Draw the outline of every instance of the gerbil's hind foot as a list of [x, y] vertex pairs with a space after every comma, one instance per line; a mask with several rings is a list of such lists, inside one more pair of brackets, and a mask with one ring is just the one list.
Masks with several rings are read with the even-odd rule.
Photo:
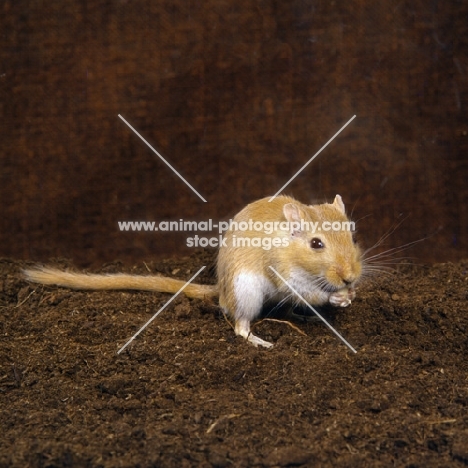
[[264, 340], [254, 335], [250, 332], [247, 338], [248, 341], [252, 344], [257, 347], [262, 346], [266, 348], [270, 348], [273, 347], [273, 343]]
[[272, 348], [273, 344], [258, 337], [252, 334], [250, 330], [250, 321], [243, 319], [236, 321], [235, 327], [235, 331], [236, 335], [242, 336], [244, 338], [253, 345], [257, 347], [262, 346], [266, 348]]
[[330, 295], [329, 300], [330, 304], [337, 307], [346, 307], [350, 305], [352, 300], [356, 297], [356, 293], [354, 288], [344, 288], [338, 291], [337, 291]]

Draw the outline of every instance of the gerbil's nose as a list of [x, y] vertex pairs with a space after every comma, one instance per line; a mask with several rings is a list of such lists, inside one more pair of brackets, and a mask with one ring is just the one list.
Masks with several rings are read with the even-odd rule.
[[349, 271], [349, 268], [347, 272], [343, 267], [338, 267], [336, 271], [340, 279], [344, 284], [346, 286], [347, 286], [354, 282], [356, 278], [352, 271]]

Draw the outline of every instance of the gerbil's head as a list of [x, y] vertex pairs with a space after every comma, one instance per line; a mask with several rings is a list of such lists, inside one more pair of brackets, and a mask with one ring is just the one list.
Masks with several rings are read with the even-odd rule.
[[287, 203], [283, 207], [283, 213], [290, 226], [296, 226], [300, 223], [300, 228], [291, 230], [289, 246], [284, 250], [288, 251], [286, 260], [291, 262], [290, 269], [299, 268], [319, 278], [318, 284], [323, 289], [331, 292], [355, 284], [361, 274], [361, 252], [354, 238], [354, 223], [347, 218], [344, 204], [340, 195], [336, 195], [333, 203], [307, 206], [296, 202]]

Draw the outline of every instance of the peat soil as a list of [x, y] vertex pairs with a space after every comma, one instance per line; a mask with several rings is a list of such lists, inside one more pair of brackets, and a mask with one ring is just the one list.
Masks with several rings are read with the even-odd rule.
[[[347, 466], [457, 467], [468, 466], [468, 261], [427, 266], [401, 265], [389, 275], [362, 284], [352, 305], [346, 309], [323, 309], [324, 316], [358, 350], [355, 355], [320, 321], [265, 320], [255, 325], [255, 333], [276, 344], [272, 349], [256, 349], [237, 336], [215, 303], [178, 296], [120, 355], [116, 352], [148, 319], [170, 299], [172, 295], [130, 291], [80, 292], [29, 284], [21, 279], [20, 270], [28, 263], [2, 259], [0, 263], [0, 467], [224, 467]], [[209, 265], [198, 280], [205, 283], [215, 282], [213, 253], [200, 252], [191, 256], [143, 264], [130, 268], [118, 262], [102, 266], [100, 272], [156, 273], [187, 280], [203, 265]], [[69, 261], [55, 260], [56, 265], [73, 268]]]

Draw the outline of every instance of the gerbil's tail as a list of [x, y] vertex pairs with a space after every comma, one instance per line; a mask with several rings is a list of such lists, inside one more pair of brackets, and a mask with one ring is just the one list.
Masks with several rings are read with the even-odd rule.
[[[91, 274], [68, 272], [49, 267], [43, 267], [39, 266], [31, 269], [27, 269], [23, 271], [24, 277], [29, 281], [46, 285], [56, 285], [74, 289], [93, 290], [140, 290], [173, 293], [178, 291], [187, 283], [184, 281], [165, 277], [153, 276], [142, 276], [126, 274]], [[189, 297], [202, 299], [218, 296], [218, 287], [215, 285], [200, 285], [191, 283], [184, 288], [183, 293]]]

